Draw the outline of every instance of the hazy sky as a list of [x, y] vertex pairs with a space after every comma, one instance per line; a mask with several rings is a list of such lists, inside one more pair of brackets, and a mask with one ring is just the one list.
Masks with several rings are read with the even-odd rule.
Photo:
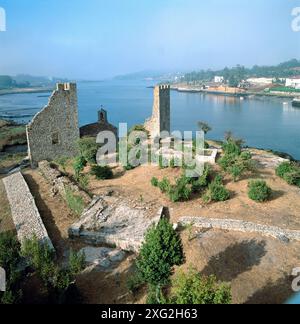
[[0, 74], [30, 73], [36, 75], [52, 75], [71, 78], [100, 79], [114, 75], [145, 70], [188, 70], [204, 68], [220, 68], [240, 64], [247, 66], [257, 64], [274, 64], [293, 58], [300, 58], [300, 33], [293, 32], [291, 28], [292, 17], [291, 12], [294, 7], [300, 7], [300, 0], [143, 0], [0, 0], [0, 6], [6, 10], [7, 20], [7, 32], [0, 32]]

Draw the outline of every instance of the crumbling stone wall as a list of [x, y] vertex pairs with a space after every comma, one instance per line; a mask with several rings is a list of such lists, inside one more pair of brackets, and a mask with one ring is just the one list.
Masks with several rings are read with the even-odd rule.
[[42, 243], [48, 244], [51, 249], [54, 249], [45, 227], [42, 220], [34, 199], [24, 178], [22, 174], [19, 172], [14, 174], [3, 179], [3, 181], [6, 191], [11, 210], [12, 217], [16, 228], [18, 238], [21, 244], [27, 239], [32, 239], [34, 236]]
[[180, 224], [184, 226], [191, 224], [196, 227], [208, 229], [216, 229], [236, 231], [247, 233], [255, 233], [271, 237], [278, 239], [283, 242], [296, 241], [300, 241], [300, 231], [284, 229], [279, 228], [274, 226], [270, 226], [253, 223], [240, 220], [226, 219], [218, 219], [195, 217], [182, 217], [180, 220]]
[[64, 200], [66, 197], [66, 187], [70, 190], [81, 197], [87, 206], [92, 200], [88, 194], [82, 190], [66, 176], [61, 173], [60, 171], [55, 168], [47, 161], [41, 161], [38, 165], [40, 173], [43, 175], [46, 180], [51, 186], [51, 190], [53, 195], [59, 194]]
[[26, 130], [27, 134], [29, 158], [30, 158], [32, 167], [36, 167], [39, 161], [46, 160], [54, 160], [61, 157], [73, 157], [76, 153], [76, 143], [79, 138], [78, 116], [77, 93], [76, 83], [66, 83], [64, 84], [57, 84], [57, 87], [50, 98], [48, 105], [34, 117], [32, 121], [27, 126]]
[[160, 135], [161, 132], [166, 131], [170, 133], [170, 85], [159, 85], [154, 88], [154, 100], [152, 117], [145, 122], [145, 127], [147, 131], [149, 131], [151, 138], [154, 138]]

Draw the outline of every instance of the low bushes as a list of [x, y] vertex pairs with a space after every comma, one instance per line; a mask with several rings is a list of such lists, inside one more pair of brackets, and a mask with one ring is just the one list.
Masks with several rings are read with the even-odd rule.
[[91, 137], [84, 137], [79, 140], [77, 144], [80, 155], [86, 162], [87, 163], [91, 164], [95, 164], [96, 162], [96, 160], [97, 152], [100, 146], [97, 144], [95, 138]]
[[248, 194], [249, 198], [257, 202], [263, 202], [268, 201], [272, 193], [272, 191], [270, 187], [269, 188], [265, 181], [261, 180], [256, 180], [254, 181], [250, 181], [248, 185]]
[[280, 177], [285, 180], [288, 184], [293, 185], [300, 187], [300, 166], [297, 164], [293, 162], [283, 162], [277, 167], [276, 171], [276, 175]]
[[102, 180], [111, 179], [113, 178], [113, 173], [111, 169], [107, 166], [101, 166], [95, 165], [91, 167], [91, 175], [94, 175], [98, 180]]
[[48, 291], [49, 299], [52, 303], [66, 303], [66, 294], [68, 289], [75, 281], [75, 276], [84, 269], [85, 256], [71, 251], [67, 266], [61, 267], [55, 262], [55, 255], [48, 245], [43, 243], [40, 243], [36, 237], [26, 240], [23, 245], [22, 252], [22, 256], [26, 258], [29, 264], [40, 278]]
[[213, 202], [211, 201], [218, 202], [225, 201], [229, 199], [230, 198], [230, 194], [223, 184], [222, 178], [219, 176], [217, 176], [212, 183], [209, 184], [208, 189], [204, 197], [203, 198], [206, 203]]
[[231, 294], [231, 290], [229, 285], [222, 283], [218, 283], [217, 279], [213, 276], [205, 277], [198, 273], [194, 270], [191, 270], [187, 273], [180, 272], [173, 281], [171, 300], [173, 304], [183, 305], [188, 304], [192, 305], [217, 304], [230, 304], [232, 300]]
[[0, 233], [0, 265], [6, 272], [6, 292], [0, 292], [0, 304], [15, 304], [20, 302], [22, 297], [22, 292], [20, 286], [21, 274], [18, 268], [21, 259], [20, 256], [20, 245], [15, 235], [9, 232], [10, 233]]
[[198, 178], [193, 178], [187, 177], [183, 175], [179, 178], [176, 179], [173, 185], [168, 178], [163, 178], [162, 182], [156, 178], [152, 178], [151, 183], [154, 187], [158, 187], [161, 191], [163, 193], [167, 194], [172, 202], [187, 201], [191, 198], [192, 194], [195, 193], [200, 192], [206, 188], [209, 182], [209, 180], [211, 169], [208, 165], [206, 165], [203, 174]]
[[255, 164], [249, 151], [242, 151], [242, 140], [237, 140], [232, 137], [228, 137], [226, 141], [223, 143], [223, 147], [224, 156], [219, 159], [218, 163], [224, 171], [231, 175], [234, 181], [238, 181], [245, 172], [251, 171], [255, 171]]

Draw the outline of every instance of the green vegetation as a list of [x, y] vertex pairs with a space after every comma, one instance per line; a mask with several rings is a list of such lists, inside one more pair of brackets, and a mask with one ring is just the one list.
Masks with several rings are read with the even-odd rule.
[[285, 180], [288, 184], [293, 185], [300, 187], [300, 165], [294, 162], [283, 162], [277, 167], [276, 171], [276, 175], [280, 177]]
[[52, 302], [61, 304], [66, 302], [66, 294], [71, 285], [75, 282], [75, 276], [83, 270], [85, 257], [82, 255], [71, 251], [68, 264], [66, 267], [60, 267], [55, 261], [55, 255], [48, 245], [43, 243], [40, 243], [36, 237], [25, 241], [22, 250], [22, 256], [26, 258], [30, 266], [34, 269], [36, 273], [41, 279], [47, 289], [49, 297]]
[[239, 139], [234, 138], [230, 132], [226, 137], [226, 139], [222, 146], [224, 154], [222, 158], [219, 159], [218, 163], [224, 171], [231, 175], [235, 182], [239, 180], [245, 172], [254, 171], [255, 169], [255, 164], [249, 151], [242, 151], [242, 147], [243, 141]]
[[171, 303], [182, 305], [187, 304], [197, 305], [212, 304], [230, 304], [232, 300], [231, 294], [231, 290], [229, 285], [222, 283], [218, 283], [216, 278], [214, 276], [206, 277], [202, 276], [194, 270], [190, 270], [187, 274], [183, 273], [179, 273], [173, 281], [171, 297]]
[[81, 174], [80, 175], [78, 181], [80, 186], [83, 190], [88, 191], [89, 183], [90, 183], [90, 179], [89, 175]]
[[70, 159], [66, 157], [62, 157], [58, 159], [55, 162], [56, 164], [62, 168], [65, 173], [66, 173], [66, 170], [67, 164], [69, 160]]
[[75, 174], [75, 178], [78, 182], [81, 173], [84, 169], [87, 163], [85, 159], [81, 156], [77, 156], [74, 160], [73, 165], [73, 169]]
[[91, 175], [95, 176], [98, 180], [102, 180], [111, 179], [113, 178], [113, 173], [111, 169], [107, 166], [101, 166], [95, 165], [91, 167]]
[[79, 152], [79, 155], [87, 162], [85, 163], [94, 164], [96, 163], [96, 160], [97, 152], [100, 146], [97, 144], [95, 138], [91, 137], [84, 137], [79, 140], [77, 144]]
[[181, 265], [184, 261], [183, 249], [181, 239], [167, 219], [163, 218], [158, 224], [150, 229], [146, 235], [145, 242], [143, 244], [136, 262], [137, 273], [139, 274], [138, 280], [139, 280], [147, 284], [151, 293], [147, 301], [153, 303], [153, 291], [155, 291], [155, 296], [154, 301], [161, 303], [162, 301], [157, 301], [158, 297], [161, 293], [161, 288], [170, 282], [169, 278], [172, 274], [174, 265]]
[[20, 302], [22, 297], [22, 292], [20, 286], [20, 282], [22, 275], [18, 269], [18, 266], [21, 260], [20, 255], [20, 245], [15, 235], [9, 231], [5, 233], [0, 233], [0, 265], [6, 272], [6, 292], [0, 292], [0, 304], [15, 304]]
[[243, 80], [253, 77], [283, 78], [296, 76], [300, 73], [296, 68], [300, 68], [300, 61], [296, 59], [292, 59], [292, 60], [282, 63], [276, 66], [258, 66], [256, 65], [251, 68], [245, 68], [244, 66], [238, 65], [232, 68], [225, 67], [224, 69], [216, 71], [208, 70], [203, 70], [196, 72], [187, 73], [182, 80], [190, 83], [194, 83], [204, 81], [210, 81], [216, 76], [223, 76], [225, 80], [229, 80], [229, 86], [236, 86]]
[[256, 180], [254, 181], [250, 181], [248, 185], [248, 194], [249, 198], [257, 202], [263, 202], [268, 201], [272, 193], [272, 191], [270, 187], [269, 188], [266, 182], [261, 180]]
[[217, 202], [221, 202], [230, 199], [230, 194], [223, 184], [222, 178], [219, 176], [218, 176], [209, 184], [208, 189], [204, 197], [203, 198], [206, 203], [213, 202], [211, 201]]
[[66, 187], [65, 189], [66, 195], [66, 199], [68, 207], [77, 215], [80, 216], [86, 207], [82, 197], [79, 197], [81, 196], [75, 194], [71, 189], [71, 188]]
[[294, 93], [299, 92], [300, 94], [300, 89], [297, 89], [289, 87], [273, 87], [275, 88], [271, 88], [269, 91], [281, 92]]
[[186, 201], [190, 200], [193, 193], [198, 193], [203, 191], [208, 185], [211, 171], [211, 169], [207, 164], [201, 177], [195, 178], [186, 177], [184, 174], [179, 178], [176, 179], [173, 185], [168, 178], [163, 178], [162, 182], [156, 178], [152, 178], [151, 183], [154, 187], [158, 187], [161, 191], [163, 193], [167, 194], [169, 198], [172, 202]]
[[175, 280], [169, 280], [174, 270], [174, 266], [180, 266], [184, 261], [183, 249], [181, 239], [167, 219], [163, 218], [157, 225], [152, 227], [147, 234], [139, 255], [136, 261], [136, 268], [134, 274], [128, 279], [127, 286], [132, 293], [136, 293], [141, 286], [147, 285], [147, 304], [227, 304], [231, 303], [231, 294], [230, 287], [222, 283], [218, 283], [215, 277], [202, 277], [194, 271], [191, 271], [186, 274], [182, 273], [176, 276]]

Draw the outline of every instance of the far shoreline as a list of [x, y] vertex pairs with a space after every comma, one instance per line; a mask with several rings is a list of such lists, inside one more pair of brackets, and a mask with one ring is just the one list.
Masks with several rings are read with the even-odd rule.
[[48, 87], [36, 87], [24, 88], [20, 88], [4, 89], [0, 90], [0, 96], [10, 95], [21, 94], [25, 94], [44, 93], [50, 93], [53, 91], [54, 87], [50, 87], [50, 86]]

